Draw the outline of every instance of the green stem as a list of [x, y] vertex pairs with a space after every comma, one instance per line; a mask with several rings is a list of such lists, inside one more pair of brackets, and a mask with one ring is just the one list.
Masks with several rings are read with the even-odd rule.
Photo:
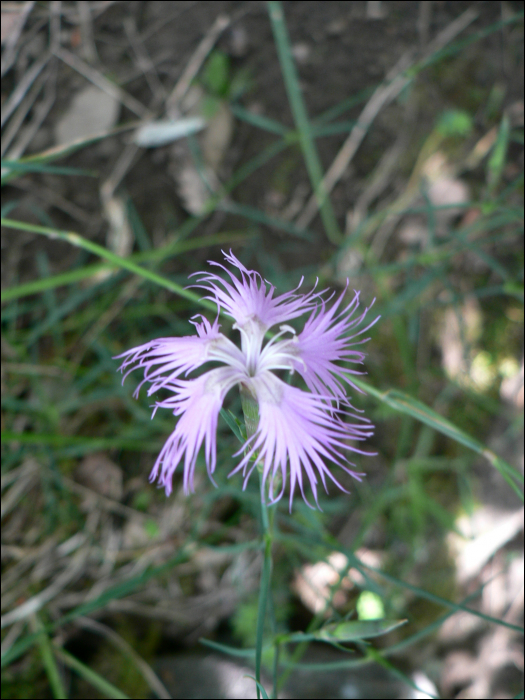
[[[266, 608], [270, 592], [270, 587], [272, 564], [271, 550], [272, 546], [272, 539], [270, 523], [268, 516], [264, 486], [261, 472], [259, 471], [261, 498], [261, 515], [262, 537], [264, 544], [264, 559], [260, 586], [256, 632], [256, 646], [255, 667], [256, 679], [258, 683], [262, 682], [260, 677], [262, 654], [264, 629], [264, 625], [266, 614]], [[257, 698], [260, 699], [260, 694], [259, 685], [257, 685]]]
[[44, 668], [48, 677], [49, 683], [53, 693], [53, 698], [68, 698], [56, 660], [53, 654], [53, 649], [48, 635], [42, 623], [37, 615], [34, 613], [29, 616], [29, 622], [31, 630], [38, 633], [38, 644], [40, 651]]
[[[260, 587], [256, 628], [256, 645], [255, 670], [257, 685], [257, 698], [260, 699], [261, 667], [264, 631], [267, 604], [270, 596], [270, 586], [272, 566], [272, 559], [271, 555], [272, 543], [273, 510], [269, 518], [266, 499], [265, 486], [263, 479], [262, 469], [258, 469], [260, 484], [261, 522], [261, 533], [264, 550], [264, 557]], [[257, 400], [246, 386], [241, 385], [240, 390], [241, 401], [245, 422], [247, 438], [250, 439], [257, 432], [259, 417]]]
[[342, 235], [339, 229], [330, 199], [323, 185], [323, 171], [301, 90], [297, 71], [292, 56], [291, 47], [281, 2], [271, 1], [267, 4], [278, 55], [290, 105], [299, 136], [299, 140], [309, 177], [316, 197], [327, 236], [331, 243], [336, 245], [342, 242]]
[[63, 231], [53, 228], [40, 226], [9, 219], [1, 218], [1, 225], [13, 229], [22, 230], [45, 235], [52, 239], [60, 239], [95, 254], [117, 267], [123, 268], [148, 280], [176, 294], [210, 310], [216, 312], [216, 304], [206, 299], [201, 299], [199, 295], [154, 272], [135, 263], [128, 258], [121, 257], [101, 246], [71, 231]]

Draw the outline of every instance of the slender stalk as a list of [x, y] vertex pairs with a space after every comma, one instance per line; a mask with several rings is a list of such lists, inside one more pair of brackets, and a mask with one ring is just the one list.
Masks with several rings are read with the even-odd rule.
[[209, 300], [201, 299], [199, 295], [152, 271], [136, 264], [129, 259], [118, 256], [105, 248], [81, 236], [75, 232], [58, 230], [53, 228], [40, 226], [14, 220], [1, 218], [1, 225], [13, 229], [22, 230], [45, 235], [52, 239], [60, 239], [97, 255], [117, 267], [123, 268], [168, 290], [199, 305], [216, 312], [216, 305]]
[[67, 695], [56, 660], [53, 654], [53, 649], [48, 635], [45, 630], [43, 625], [37, 615], [33, 613], [29, 617], [29, 623], [32, 630], [38, 633], [38, 644], [44, 668], [48, 677], [49, 683], [53, 693], [53, 698], [67, 698]]
[[[279, 664], [280, 644], [275, 644], [273, 652], [273, 670], [272, 668], [273, 681], [272, 698], [278, 698], [278, 676]], [[275, 640], [277, 634], [277, 627], [274, 607], [272, 598], [270, 598], [270, 614], [272, 629], [272, 635]]]
[[290, 105], [299, 136], [299, 141], [307, 169], [318, 204], [326, 233], [329, 240], [336, 245], [343, 241], [329, 197], [323, 184], [323, 172], [301, 90], [297, 71], [292, 56], [290, 42], [281, 3], [277, 1], [271, 1], [267, 3], [276, 46]]
[[410, 416], [481, 455], [486, 459], [496, 468], [523, 502], [524, 496], [522, 489], [513, 480], [523, 483], [524, 479], [523, 475], [515, 468], [479, 441], [463, 431], [436, 411], [406, 393], [396, 390], [381, 391], [353, 375], [348, 375], [351, 381], [360, 389], [393, 408], [397, 411]]
[[[262, 477], [259, 471], [260, 476], [261, 496], [261, 514], [262, 536], [264, 544], [264, 557], [259, 596], [257, 621], [256, 632], [256, 650], [255, 665], [256, 681], [260, 683], [262, 652], [263, 644], [264, 626], [267, 604], [270, 593], [270, 587], [272, 563], [271, 553], [272, 543], [269, 521]], [[259, 687], [257, 687], [257, 698], [260, 698], [260, 694]]]
[[[272, 542], [273, 510], [270, 518], [269, 516], [262, 470], [258, 469], [260, 484], [261, 522], [261, 532], [264, 555], [260, 587], [256, 628], [256, 643], [255, 672], [257, 684], [257, 698], [260, 699], [261, 667], [263, 642], [267, 603], [270, 595], [270, 586], [272, 566], [272, 560], [271, 556]], [[259, 417], [257, 400], [242, 384], [240, 390], [241, 401], [245, 422], [247, 436], [249, 440], [257, 431]]]

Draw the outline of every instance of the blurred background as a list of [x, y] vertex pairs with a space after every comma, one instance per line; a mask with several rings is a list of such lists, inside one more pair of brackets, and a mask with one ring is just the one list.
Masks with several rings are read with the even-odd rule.
[[[364, 482], [341, 479], [351, 492], [322, 494], [322, 512], [311, 511], [298, 498], [290, 515], [286, 497], [277, 509], [269, 634], [309, 630], [346, 615], [408, 619], [408, 623], [370, 644], [287, 646], [281, 653], [279, 698], [523, 698], [523, 232], [523, 5], [519, 2], [94, 2], [2, 2], [2, 698], [95, 697], [254, 698], [253, 654], [261, 564], [258, 485], [228, 478], [239, 443], [225, 421], [219, 420], [217, 489], [208, 480], [203, 456], [197, 461], [196, 494], [185, 498], [178, 472], [170, 499], [148, 482], [149, 472], [176, 419], [164, 410], [152, 417], [145, 390], [133, 400], [138, 374], [122, 382], [113, 356], [156, 337], [191, 335], [193, 314], [214, 315], [179, 293], [191, 273], [204, 270], [227, 249], [285, 293], [299, 284], [342, 290], [347, 281], [382, 318], [369, 334], [363, 392], [351, 397], [377, 427], [367, 447], [378, 456], [357, 458]], [[225, 407], [241, 419], [240, 399], [232, 390]], [[264, 657], [266, 679], [272, 672], [271, 649]], [[237, 340], [227, 318], [221, 330]]]

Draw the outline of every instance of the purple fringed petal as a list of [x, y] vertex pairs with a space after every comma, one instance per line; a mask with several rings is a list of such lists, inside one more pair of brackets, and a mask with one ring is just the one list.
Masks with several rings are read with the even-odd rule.
[[215, 485], [212, 475], [216, 465], [216, 435], [218, 415], [227, 392], [245, 376], [236, 369], [229, 367], [221, 367], [210, 371], [193, 380], [176, 380], [166, 387], [175, 392], [170, 398], [157, 402], [155, 408], [167, 408], [172, 410], [174, 415], [181, 416], [174, 430], [163, 447], [150, 474], [150, 482], [158, 479], [158, 483], [165, 488], [167, 497], [171, 493], [173, 475], [180, 461], [184, 455], [183, 485], [185, 494], [194, 491], [194, 473], [196, 460], [203, 441], [205, 442], [205, 453], [208, 475]]
[[126, 358], [119, 368], [120, 372], [125, 372], [123, 380], [135, 369], [144, 368], [144, 378], [139, 384], [134, 394], [137, 397], [141, 387], [146, 381], [152, 384], [148, 391], [148, 396], [173, 381], [183, 373], [187, 374], [209, 361], [220, 361], [243, 370], [245, 366], [245, 359], [242, 351], [220, 332], [217, 320], [212, 325], [202, 316], [202, 323], [193, 322], [197, 329], [198, 336], [189, 336], [166, 338], [160, 338], [132, 349], [118, 356]]
[[[349, 469], [343, 451], [347, 450], [367, 454], [355, 447], [347, 444], [347, 440], [363, 440], [373, 434], [373, 427], [366, 419], [354, 416], [360, 422], [353, 424], [344, 423], [328, 411], [326, 404], [319, 395], [306, 392], [286, 384], [270, 372], [264, 372], [245, 382], [257, 399], [259, 407], [259, 424], [257, 433], [237, 454], [249, 447], [248, 452], [229, 476], [239, 471], [243, 471], [245, 487], [253, 469], [259, 462], [263, 465], [263, 481], [269, 480], [269, 495], [272, 503], [280, 499], [286, 486], [288, 470], [290, 475], [290, 510], [296, 485], [300, 488], [304, 500], [309, 505], [304, 489], [303, 471], [308, 478], [317, 507], [319, 507], [317, 490], [318, 476], [327, 492], [326, 476], [342, 490], [346, 491], [325, 465], [324, 458], [332, 461], [356, 479], [360, 479], [362, 475]], [[276, 479], [281, 481], [279, 494], [274, 493]], [[256, 455], [255, 461], [249, 460]]]
[[346, 400], [346, 391], [340, 380], [344, 380], [362, 393], [345, 375], [345, 373], [362, 374], [362, 372], [342, 367], [334, 363], [343, 361], [352, 363], [363, 364], [365, 353], [353, 347], [368, 341], [370, 338], [355, 340], [375, 324], [379, 316], [364, 328], [356, 332], [352, 332], [361, 325], [371, 307], [367, 307], [358, 317], [353, 317], [359, 306], [359, 292], [355, 292], [352, 301], [338, 314], [336, 313], [345, 295], [346, 289], [328, 311], [323, 301], [321, 307], [314, 311], [306, 322], [303, 331], [298, 335], [295, 350], [298, 360], [294, 367], [303, 378], [311, 391], [320, 394], [329, 392], [339, 399]]
[[306, 294], [296, 294], [297, 289], [301, 286], [303, 279], [295, 290], [274, 297], [275, 287], [263, 279], [259, 273], [249, 270], [231, 253], [227, 254], [223, 252], [227, 261], [241, 272], [240, 280], [229, 270], [220, 263], [209, 261], [211, 265], [219, 267], [226, 271], [232, 283], [213, 273], [196, 273], [199, 277], [198, 284], [192, 285], [210, 291], [212, 295], [204, 297], [213, 301], [235, 320], [237, 327], [241, 330], [256, 321], [263, 336], [266, 331], [273, 326], [290, 320], [312, 310], [323, 293], [312, 291]]

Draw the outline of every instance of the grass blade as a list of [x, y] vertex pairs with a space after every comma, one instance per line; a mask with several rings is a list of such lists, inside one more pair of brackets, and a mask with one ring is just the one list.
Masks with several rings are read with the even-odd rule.
[[41, 622], [37, 615], [32, 615], [29, 620], [31, 628], [38, 634], [38, 645], [42, 660], [43, 665], [47, 675], [51, 689], [55, 698], [68, 698], [53, 652], [53, 648], [48, 635], [45, 631]]
[[328, 239], [334, 244], [340, 243], [342, 238], [331, 203], [322, 183], [323, 179], [322, 165], [318, 153], [301, 91], [297, 72], [292, 56], [290, 42], [281, 3], [277, 1], [270, 1], [268, 5], [271, 24], [287, 92], [294, 119], [299, 135], [299, 139], [308, 172], [321, 214], [322, 219]]
[[[64, 273], [36, 280], [3, 290], [1, 300], [5, 302], [38, 293], [61, 286], [73, 284], [84, 279], [96, 276], [102, 271], [119, 269], [115, 265], [108, 263], [97, 263]], [[147, 251], [130, 255], [126, 260], [133, 262], [160, 261], [165, 257], [172, 257], [194, 249], [216, 245], [245, 241], [252, 236], [248, 233], [232, 231], [205, 237], [197, 237], [175, 243], [171, 242], [165, 246]]]
[[66, 651], [57, 645], [54, 645], [55, 652], [62, 660], [66, 665], [87, 681], [101, 693], [105, 697], [119, 699], [127, 699], [129, 696], [124, 693], [119, 689]]
[[44, 235], [52, 239], [60, 239], [95, 254], [111, 263], [118, 268], [126, 269], [176, 294], [212, 311], [216, 312], [216, 305], [206, 300], [202, 299], [195, 293], [153, 272], [138, 265], [129, 259], [120, 257], [101, 246], [86, 239], [74, 232], [69, 232], [8, 219], [1, 219], [1, 225], [10, 228], [27, 231]]
[[523, 483], [524, 477], [506, 461], [487, 448], [480, 442], [455, 426], [455, 425], [421, 402], [402, 392], [395, 390], [390, 390], [383, 392], [358, 379], [353, 375], [349, 375], [350, 380], [364, 391], [397, 411], [408, 415], [423, 423], [483, 456], [496, 468], [511, 487], [523, 501], [523, 493], [514, 482], [513, 479]]

